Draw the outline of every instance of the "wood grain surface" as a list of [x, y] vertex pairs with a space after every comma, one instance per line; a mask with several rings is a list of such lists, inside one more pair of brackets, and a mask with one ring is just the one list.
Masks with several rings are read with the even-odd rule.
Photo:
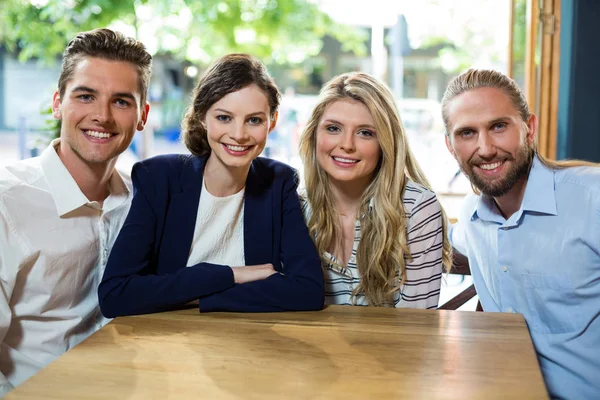
[[149, 315], [118, 318], [73, 349], [9, 394], [8, 399], [369, 399], [409, 398], [414, 399], [544, 399], [547, 395], [523, 316], [516, 314], [330, 306], [319, 312], [252, 314], [223, 313], [199, 314], [196, 309]]

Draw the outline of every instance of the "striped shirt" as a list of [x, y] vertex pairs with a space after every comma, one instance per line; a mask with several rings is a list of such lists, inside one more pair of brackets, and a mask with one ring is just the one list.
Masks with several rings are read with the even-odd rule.
[[[387, 306], [401, 308], [437, 309], [438, 304], [442, 272], [442, 258], [443, 240], [441, 207], [434, 193], [428, 189], [408, 179], [403, 198], [403, 205], [406, 213], [407, 231], [407, 239], [410, 255], [405, 255], [406, 275], [406, 280], [402, 287], [393, 295], [393, 302]], [[361, 278], [356, 263], [356, 255], [361, 236], [360, 218], [355, 223], [354, 243], [352, 253], [347, 266], [343, 267], [332, 254], [325, 251], [324, 258], [330, 261], [325, 266], [325, 304], [358, 305], [367, 306], [366, 298], [361, 293], [353, 299], [351, 295], [360, 282]], [[311, 211], [307, 201], [303, 201], [303, 210], [306, 221], [310, 219]], [[397, 278], [399, 282], [401, 278], [398, 270]], [[371, 199], [371, 210], [373, 204]]]

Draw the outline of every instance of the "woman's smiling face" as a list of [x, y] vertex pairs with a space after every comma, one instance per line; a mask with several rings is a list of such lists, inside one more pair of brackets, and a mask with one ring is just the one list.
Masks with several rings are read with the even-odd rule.
[[207, 112], [204, 122], [207, 132], [208, 142], [211, 149], [211, 157], [227, 168], [249, 167], [252, 161], [261, 154], [266, 144], [267, 136], [274, 127], [277, 115], [271, 116], [268, 99], [265, 93], [255, 85], [250, 85], [244, 88], [225, 96], [211, 106]]
[[332, 182], [347, 183], [354, 183], [366, 187], [371, 181], [381, 158], [381, 152], [374, 121], [367, 107], [361, 102], [350, 99], [342, 99], [334, 102], [326, 107], [317, 127], [316, 156], [318, 164], [328, 175]]

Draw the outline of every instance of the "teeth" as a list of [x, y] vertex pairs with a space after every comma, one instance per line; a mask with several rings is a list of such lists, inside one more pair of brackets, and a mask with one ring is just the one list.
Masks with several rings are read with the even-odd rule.
[[242, 152], [240, 151], [245, 151], [250, 146], [237, 146], [225, 144], [226, 147], [233, 151]]
[[348, 159], [337, 157], [333, 157], [333, 159], [339, 162], [344, 163], [350, 163], [348, 164], [356, 163], [359, 161], [357, 160]]
[[504, 162], [499, 161], [491, 164], [483, 164], [479, 165], [480, 168], [486, 170], [491, 170], [496, 168], [500, 166]]
[[87, 130], [89, 131], [85, 131], [85, 135], [86, 134], [92, 137], [99, 138], [110, 138], [111, 136], [111, 134], [102, 132]]

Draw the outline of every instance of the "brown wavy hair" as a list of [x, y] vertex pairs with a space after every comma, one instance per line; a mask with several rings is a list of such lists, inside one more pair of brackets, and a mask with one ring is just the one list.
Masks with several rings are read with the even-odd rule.
[[192, 92], [192, 101], [186, 111], [182, 124], [182, 137], [187, 148], [195, 155], [202, 156], [209, 154], [210, 150], [206, 131], [203, 122], [210, 107], [228, 94], [232, 93], [254, 84], [264, 92], [268, 100], [271, 117], [277, 112], [281, 96], [279, 90], [264, 64], [254, 57], [248, 54], [229, 54], [215, 61], [202, 76]]
[[63, 59], [58, 84], [60, 99], [64, 98], [67, 83], [69, 82], [79, 61], [87, 57], [92, 57], [115, 61], [129, 62], [137, 68], [141, 101], [141, 107], [145, 106], [151, 74], [152, 57], [142, 42], [126, 36], [119, 32], [104, 28], [80, 33], [70, 41], [63, 53]]
[[[365, 105], [373, 117], [381, 151], [381, 158], [375, 176], [362, 195], [359, 208], [359, 215], [366, 215], [361, 221], [361, 237], [356, 255], [361, 281], [353, 293], [353, 298], [360, 294], [364, 295], [369, 305], [382, 306], [388, 303], [406, 281], [405, 257], [410, 258], [407, 237], [406, 215], [403, 204], [403, 197], [408, 178], [431, 190], [429, 183], [408, 146], [407, 139], [393, 95], [387, 86], [375, 78], [365, 73], [347, 73], [334, 78], [325, 85], [321, 91], [319, 100], [302, 134], [300, 141], [300, 156], [304, 165], [304, 175], [307, 199], [312, 211], [308, 224], [320, 256], [324, 254], [333, 241], [340, 237], [341, 228], [337, 216], [335, 201], [329, 183], [328, 175], [319, 165], [316, 158], [316, 141], [318, 125], [327, 107], [334, 102], [345, 99], [352, 99]], [[447, 272], [452, 265], [452, 248], [447, 237], [447, 218], [440, 204], [442, 219], [442, 262]], [[373, 199], [373, 211], [369, 213], [369, 202]], [[323, 260], [324, 266], [328, 260]]]

